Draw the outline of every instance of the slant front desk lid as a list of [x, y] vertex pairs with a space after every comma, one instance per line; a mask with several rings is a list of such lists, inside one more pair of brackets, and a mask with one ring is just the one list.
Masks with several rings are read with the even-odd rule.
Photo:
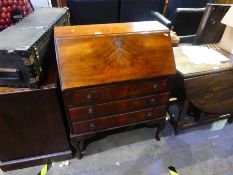
[[58, 64], [62, 90], [65, 90], [75, 88], [80, 88], [97, 85], [101, 85], [145, 78], [151, 78], [159, 76], [176, 74], [175, 66], [171, 44], [171, 40], [168, 29], [157, 21], [149, 21], [147, 22], [119, 23], [77, 26], [57, 27], [55, 29], [55, 41]]

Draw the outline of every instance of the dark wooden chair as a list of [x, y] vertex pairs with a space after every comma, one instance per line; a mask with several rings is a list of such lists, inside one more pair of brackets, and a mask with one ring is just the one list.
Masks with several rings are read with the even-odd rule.
[[200, 24], [197, 31], [196, 35], [193, 42], [194, 45], [208, 44], [213, 43], [218, 43], [220, 40], [222, 36], [225, 29], [225, 25], [220, 23], [222, 22], [221, 21], [231, 6], [228, 4], [207, 4], [207, 6]]

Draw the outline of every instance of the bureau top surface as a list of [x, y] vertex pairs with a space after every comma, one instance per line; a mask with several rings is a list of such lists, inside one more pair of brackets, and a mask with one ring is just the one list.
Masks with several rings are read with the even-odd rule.
[[81, 88], [99, 85], [111, 84], [119, 82], [136, 80], [156, 77], [166, 75], [171, 75], [176, 72], [171, 44], [171, 40], [167, 28], [157, 22], [135, 22], [133, 23], [103, 24], [99, 25], [74, 26], [66, 27], [59, 27], [55, 29], [55, 41], [61, 86], [62, 90], [67, 90], [75, 88]]
[[141, 22], [121, 23], [101, 24], [90, 25], [70, 26], [59, 26], [55, 27], [55, 36], [56, 38], [69, 37], [73, 37], [89, 35], [105, 35], [124, 34], [130, 33], [147, 32], [155, 32], [162, 31], [167, 32], [169, 31], [167, 27], [156, 21], [143, 21], [145, 22]]

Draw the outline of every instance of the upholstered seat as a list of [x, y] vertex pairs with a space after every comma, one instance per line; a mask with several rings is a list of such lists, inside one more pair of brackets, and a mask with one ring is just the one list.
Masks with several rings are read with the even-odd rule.
[[121, 0], [120, 5], [120, 22], [127, 22], [142, 21], [146, 21], [153, 20], [153, 17], [151, 12], [157, 12], [162, 13], [165, 4], [165, 0]]
[[71, 21], [72, 25], [89, 24], [109, 23], [113, 23], [118, 22], [119, 15], [119, 0], [67, 0], [67, 5], [70, 9], [71, 15]]

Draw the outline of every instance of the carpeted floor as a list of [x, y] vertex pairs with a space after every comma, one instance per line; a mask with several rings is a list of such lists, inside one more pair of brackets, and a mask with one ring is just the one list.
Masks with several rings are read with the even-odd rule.
[[[145, 175], [169, 175], [168, 167], [174, 165], [180, 175], [233, 175], [233, 124], [226, 124], [226, 119], [212, 124], [205, 125], [184, 131], [175, 137], [170, 124], [168, 123], [162, 133], [162, 138], [160, 142], [156, 141], [153, 137], [155, 132], [154, 128], [140, 128], [128, 131], [116, 133], [92, 142], [87, 147], [85, 155], [82, 160], [75, 159], [71, 160], [69, 166], [60, 167], [61, 162], [58, 162], [49, 170], [48, 175]], [[0, 175], [4, 174], [9, 175], [36, 175], [40, 170], [42, 166], [35, 167], [3, 173], [0, 172]]]

